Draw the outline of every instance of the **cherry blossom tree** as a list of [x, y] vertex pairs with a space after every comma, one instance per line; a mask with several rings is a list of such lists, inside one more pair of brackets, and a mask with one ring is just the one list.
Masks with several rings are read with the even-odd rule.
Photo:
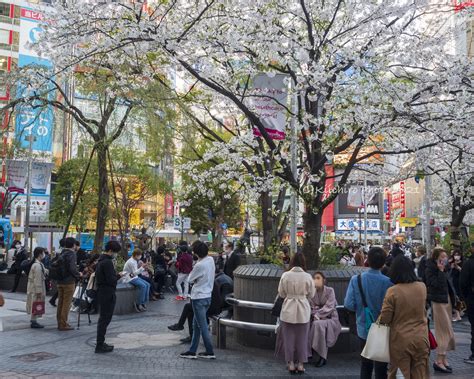
[[[252, 143], [265, 145], [265, 149], [278, 163], [265, 171], [269, 176], [285, 182], [305, 203], [304, 221], [305, 236], [303, 250], [310, 267], [318, 267], [322, 211], [334, 200], [356, 166], [372, 157], [383, 163], [384, 155], [409, 154], [446, 143], [457, 144], [457, 133], [465, 133], [456, 121], [472, 106], [472, 65], [465, 57], [452, 55], [445, 48], [452, 40], [456, 26], [447, 26], [446, 20], [454, 12], [450, 5], [429, 4], [421, 0], [402, 0], [394, 2], [354, 0], [301, 0], [297, 1], [275, 0], [256, 1], [200, 0], [192, 1], [178, 0], [147, 5], [135, 3], [100, 3], [80, 1], [66, 7], [57, 6], [46, 23], [46, 32], [39, 49], [53, 57], [59, 71], [93, 60], [108, 68], [125, 67], [134, 80], [124, 76], [128, 85], [136, 86], [151, 78], [161, 80], [156, 68], [165, 65], [180, 67], [188, 78], [192, 78], [202, 91], [217, 94], [231, 102], [258, 135]], [[285, 129], [288, 135], [296, 130], [298, 145], [298, 170], [294, 172], [288, 155], [289, 140], [273, 140], [252, 103], [258, 95], [251, 91], [254, 78], [263, 72], [272, 77], [277, 74], [285, 75], [295, 105], [290, 107], [271, 96], [263, 95], [285, 109], [288, 117], [296, 120]], [[328, 178], [324, 167], [337, 154], [344, 154], [346, 158], [334, 191], [328, 195], [323, 192]], [[242, 164], [229, 155], [229, 165]], [[446, 105], [457, 103], [456, 113]], [[251, 135], [244, 133], [238, 139], [251, 139]], [[472, 125], [472, 113], [468, 113], [468, 125]]]

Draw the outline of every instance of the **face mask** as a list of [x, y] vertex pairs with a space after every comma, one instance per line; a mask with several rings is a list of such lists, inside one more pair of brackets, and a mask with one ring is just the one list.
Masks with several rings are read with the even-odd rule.
[[322, 278], [318, 278], [314, 279], [315, 286], [319, 288], [322, 288], [324, 286], [324, 282]]
[[461, 257], [460, 256], [456, 256], [454, 257], [455, 261], [460, 261], [461, 259]]
[[21, 248], [21, 244], [19, 244], [15, 246], [16, 249], [20, 249]]

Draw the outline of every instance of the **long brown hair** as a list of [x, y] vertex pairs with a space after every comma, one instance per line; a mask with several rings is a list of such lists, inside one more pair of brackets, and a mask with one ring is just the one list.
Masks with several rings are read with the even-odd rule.
[[304, 255], [301, 253], [298, 253], [294, 254], [290, 261], [289, 267], [289, 271], [290, 270], [295, 267], [299, 267], [306, 271], [306, 261]]

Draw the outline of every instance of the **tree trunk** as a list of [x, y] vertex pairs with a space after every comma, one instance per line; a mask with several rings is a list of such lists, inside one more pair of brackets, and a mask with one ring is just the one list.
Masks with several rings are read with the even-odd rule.
[[110, 191], [108, 185], [107, 151], [103, 144], [98, 144], [97, 147], [98, 181], [98, 201], [97, 210], [96, 231], [94, 243], [94, 252], [99, 254], [102, 250], [105, 231], [108, 213], [109, 199]]
[[461, 204], [461, 200], [459, 197], [455, 197], [453, 201], [452, 208], [450, 228], [450, 244], [453, 249], [461, 249], [461, 228], [462, 222], [464, 218], [465, 213], [464, 209]]
[[260, 197], [262, 217], [263, 244], [264, 251], [267, 252], [271, 247], [274, 241], [273, 234], [272, 209], [272, 195], [268, 192], [263, 192]]
[[319, 253], [321, 234], [322, 215], [322, 211], [317, 214], [314, 214], [309, 206], [303, 216], [305, 236], [302, 251], [306, 259], [307, 269], [318, 269], [320, 261]]

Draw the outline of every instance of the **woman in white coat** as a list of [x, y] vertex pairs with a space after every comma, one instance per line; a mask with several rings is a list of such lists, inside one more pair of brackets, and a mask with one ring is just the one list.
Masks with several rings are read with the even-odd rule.
[[27, 313], [31, 315], [31, 328], [40, 329], [45, 327], [38, 323], [37, 319], [39, 316], [33, 314], [33, 306], [34, 302], [45, 302], [46, 292], [45, 280], [48, 273], [48, 271], [42, 263], [42, 261], [45, 255], [45, 249], [41, 247], [36, 247], [33, 254], [33, 258], [28, 276], [27, 291], [27, 298], [26, 307]]
[[306, 267], [304, 255], [298, 252], [292, 258], [290, 262], [289, 271], [283, 273], [279, 284], [278, 293], [280, 297], [284, 299], [280, 316], [280, 326], [277, 333], [276, 350], [276, 355], [283, 359], [287, 362], [289, 373], [304, 373], [304, 365], [311, 354], [308, 343], [310, 327], [311, 308], [309, 300], [315, 296], [315, 287], [311, 275], [305, 272]]

